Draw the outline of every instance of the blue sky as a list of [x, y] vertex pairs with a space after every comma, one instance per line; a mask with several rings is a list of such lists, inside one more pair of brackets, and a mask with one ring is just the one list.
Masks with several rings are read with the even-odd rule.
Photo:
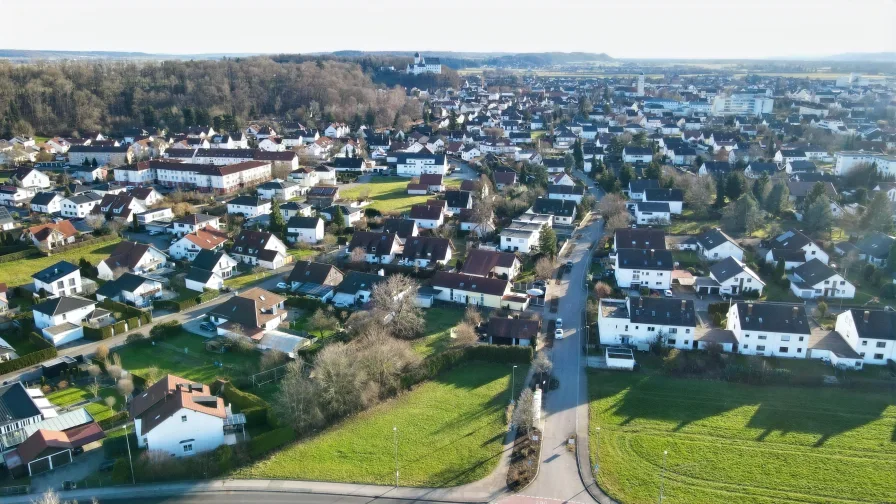
[[761, 0], [742, 2], [724, 0], [454, 0], [419, 2], [404, 0], [343, 0], [339, 2], [311, 0], [248, 2], [244, 0], [123, 2], [119, 0], [88, 0], [84, 2], [45, 0], [36, 3], [13, 0], [0, 2], [5, 21], [0, 32], [0, 49], [99, 50], [186, 54], [217, 52], [238, 53], [318, 52], [345, 49], [376, 50], [432, 50], [526, 52], [557, 51], [605, 52], [614, 57], [751, 58], [826, 55], [850, 52], [896, 51], [896, 0]]

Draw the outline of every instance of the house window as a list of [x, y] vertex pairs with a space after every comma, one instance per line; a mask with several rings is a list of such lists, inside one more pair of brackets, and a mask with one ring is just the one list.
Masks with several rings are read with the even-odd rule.
[[765, 335], [759, 335], [758, 338], [760, 340], [766, 340], [767, 338], [767, 336]]
[[647, 330], [649, 331], [647, 332], [651, 332], [655, 331], [655, 327], [651, 326], [648, 326]]
[[760, 345], [756, 347], [756, 350], [760, 352], [765, 350], [765, 346], [764, 345]]
[[861, 342], [861, 346], [867, 346], [868, 341], [864, 340]]
[[877, 360], [882, 360], [884, 358], [883, 354], [874, 354], [874, 359]]
[[183, 445], [183, 453], [192, 453], [193, 451], [193, 445], [192, 443], [188, 443], [188, 444]]
[[800, 336], [799, 339], [800, 342], [804, 341], [804, 337], [802, 336]]
[[798, 348], [797, 351], [797, 353], [802, 353], [802, 348]]
[[743, 348], [744, 350], [749, 349], [749, 345], [744, 345]]
[[787, 347], [780, 347], [779, 350], [780, 353], [787, 353], [789, 350], [789, 348]]
[[670, 345], [675, 345], [676, 343], [676, 339], [668, 339], [667, 342]]
[[187, 415], [182, 415], [181, 417], [181, 421], [183, 422], [187, 422]]
[[781, 341], [785, 342], [789, 342], [791, 337], [789, 336], [791, 335], [782, 335], [781, 337]]
[[877, 342], [876, 344], [876, 348], [884, 348], [886, 347], [886, 343], [884, 342]]
[[690, 329], [685, 329], [685, 334], [690, 334]]
[[672, 334], [677, 334], [677, 328], [669, 328], [669, 333]]

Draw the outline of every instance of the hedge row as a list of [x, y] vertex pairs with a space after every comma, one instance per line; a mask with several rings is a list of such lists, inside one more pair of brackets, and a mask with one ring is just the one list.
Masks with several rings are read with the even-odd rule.
[[128, 328], [128, 330], [132, 330], [139, 327], [140, 325], [140, 321], [139, 317], [134, 317], [128, 318], [126, 321]]
[[141, 310], [132, 306], [119, 302], [115, 301], [110, 298], [105, 298], [101, 304], [102, 307], [112, 312], [121, 313], [126, 317], [138, 317], [145, 313]]
[[157, 301], [154, 303], [157, 308], [176, 312], [180, 312], [197, 305], [196, 298], [188, 298], [181, 300], [165, 300]]
[[87, 326], [84, 326], [83, 330], [84, 334], [84, 338], [93, 341], [99, 341], [111, 338], [113, 335], [113, 327], [110, 325], [99, 328], [95, 328]]
[[118, 321], [113, 324], [114, 331], [115, 333], [120, 334], [126, 332], [126, 323], [123, 319], [122, 321]]
[[217, 298], [220, 294], [220, 292], [213, 290], [206, 290], [201, 294], [197, 298], [198, 303], [201, 304], [211, 301]]
[[51, 343], [36, 333], [30, 332], [27, 336], [28, 340], [34, 344], [43, 348], [34, 352], [29, 353], [12, 360], [0, 363], [0, 374], [4, 374], [16, 371], [42, 362], [57, 356], [57, 350]]
[[79, 241], [65, 246], [55, 247], [47, 253], [41, 253], [48, 256], [54, 254], [64, 252], [64, 251], [77, 249], [93, 245], [99, 245], [107, 243], [111, 244], [119, 242], [118, 235], [114, 234], [110, 235], [107, 235], [95, 238]]
[[38, 249], [34, 248], [30, 248], [30, 249], [22, 251], [16, 252], [11, 253], [0, 256], [0, 263], [10, 262], [29, 258], [38, 257], [42, 255]]
[[104, 431], [116, 426], [121, 423], [122, 423], [128, 419], [129, 415], [128, 411], [120, 411], [105, 419], [98, 421], [97, 423]]
[[182, 325], [175, 321], [169, 321], [155, 325], [149, 332], [150, 339], [158, 341], [163, 340], [181, 333], [182, 329]]
[[248, 409], [255, 408], [261, 408], [266, 409], [269, 407], [268, 403], [256, 395], [246, 392], [240, 390], [228, 382], [224, 387], [223, 394], [223, 398], [238, 409], [240, 413]]
[[295, 432], [290, 428], [278, 428], [253, 437], [249, 443], [249, 453], [252, 458], [258, 458], [276, 449], [295, 441], [296, 437]]
[[103, 443], [103, 448], [104, 454], [107, 459], [113, 459], [122, 456], [126, 456], [128, 452], [126, 438], [130, 443], [132, 452], [136, 452], [138, 446], [136, 433], [131, 429], [127, 436], [107, 437]]
[[251, 407], [242, 410], [241, 413], [245, 414], [247, 426], [253, 427], [266, 425], [268, 421], [269, 408], [265, 407]]
[[[300, 308], [312, 314], [317, 308], [325, 308], [329, 309], [332, 306], [315, 299], [293, 296], [286, 296], [285, 305], [291, 307]], [[351, 314], [352, 310], [333, 307], [337, 315], [341, 315], [344, 313]]]

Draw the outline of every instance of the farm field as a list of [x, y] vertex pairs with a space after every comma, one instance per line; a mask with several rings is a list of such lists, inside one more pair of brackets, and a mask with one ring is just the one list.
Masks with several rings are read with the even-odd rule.
[[107, 258], [121, 240], [120, 238], [110, 238], [111, 241], [94, 244], [84, 247], [69, 250], [46, 257], [23, 259], [0, 264], [0, 278], [11, 287], [32, 283], [31, 275], [60, 261], [64, 260], [76, 265], [82, 257], [94, 265]]
[[[372, 208], [384, 213], [397, 213], [408, 212], [413, 205], [425, 203], [429, 199], [436, 198], [431, 195], [408, 195], [406, 188], [411, 179], [404, 177], [391, 177], [373, 176], [370, 182], [357, 185], [353, 187], [340, 192], [340, 198], [346, 201], [352, 201], [358, 198], [363, 187], [368, 189], [372, 204], [363, 208]], [[460, 186], [460, 180], [445, 177], [444, 182], [447, 187], [456, 187]]]
[[[119, 354], [124, 369], [144, 378], [148, 369], [155, 366], [162, 375], [173, 374], [194, 381], [209, 384], [218, 376], [230, 377], [255, 372], [259, 366], [260, 352], [253, 352], [246, 354], [229, 351], [222, 354], [211, 352], [205, 349], [205, 338], [185, 331], [178, 335], [164, 340], [164, 344], [154, 346], [144, 343], [132, 344], [116, 349], [115, 353]], [[224, 367], [215, 366], [216, 361]]]
[[470, 363], [451, 370], [397, 398], [344, 421], [318, 435], [287, 448], [236, 473], [235, 477], [340, 481], [373, 484], [395, 484], [395, 460], [393, 426], [398, 426], [399, 485], [443, 487], [459, 485], [478, 480], [486, 476], [496, 467], [506, 429], [504, 413], [509, 397], [510, 367], [483, 363]]
[[761, 387], [713, 381], [667, 378], [643, 373], [589, 372], [590, 428], [601, 427], [599, 450], [597, 436], [590, 436], [591, 463], [599, 463], [598, 483], [613, 497], [628, 504], [655, 503], [658, 498], [664, 449], [668, 451], [665, 476], [664, 503], [767, 503], [896, 502], [892, 475], [896, 444], [893, 437], [896, 426], [896, 406], [890, 393], [866, 393], [846, 390], [797, 387]]

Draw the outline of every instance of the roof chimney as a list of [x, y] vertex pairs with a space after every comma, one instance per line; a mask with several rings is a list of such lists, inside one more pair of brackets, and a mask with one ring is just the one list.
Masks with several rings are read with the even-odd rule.
[[643, 297], [639, 297], [639, 308], [643, 308]]
[[863, 315], [863, 321], [866, 323], [868, 323], [870, 318], [870, 311], [866, 310]]
[[795, 322], [798, 314], [798, 307], [796, 306], [795, 305], [792, 309], [792, 318], [793, 318]]
[[750, 304], [747, 304], [747, 313], [748, 315], [752, 315], [753, 304], [752, 303], [748, 303]]
[[681, 311], [686, 311], [687, 301], [683, 299], [681, 302]]
[[655, 249], [651, 249], [650, 251], [650, 255], [651, 259], [653, 259], [655, 254]]

